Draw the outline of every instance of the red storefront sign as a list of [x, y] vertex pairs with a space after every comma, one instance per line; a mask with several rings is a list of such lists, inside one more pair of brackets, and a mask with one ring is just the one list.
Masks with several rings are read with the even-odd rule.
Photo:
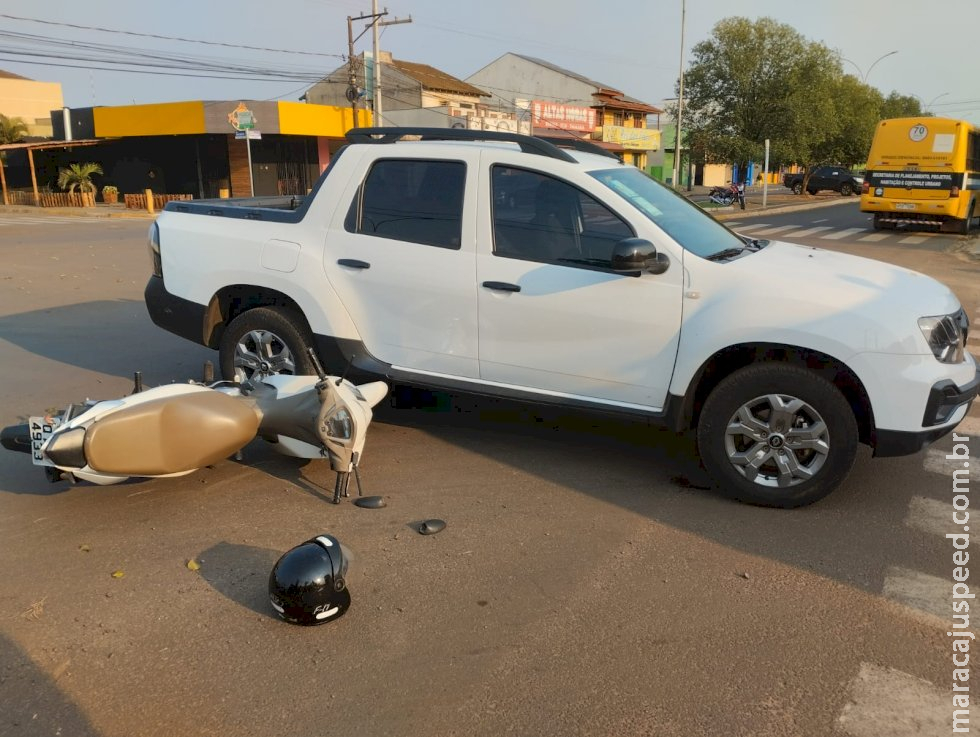
[[559, 103], [534, 100], [532, 104], [532, 125], [537, 128], [543, 128], [575, 131], [592, 132], [596, 126], [596, 113], [595, 109], [587, 107], [567, 105]]

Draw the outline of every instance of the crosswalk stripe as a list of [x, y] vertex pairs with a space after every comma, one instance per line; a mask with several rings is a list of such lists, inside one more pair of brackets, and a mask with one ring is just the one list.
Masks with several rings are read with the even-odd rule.
[[969, 478], [975, 480], [980, 479], [980, 461], [975, 456], [968, 459], [947, 458], [947, 452], [933, 448], [927, 451], [922, 467], [927, 471], [941, 474], [953, 480], [953, 471], [969, 470]]
[[766, 223], [751, 223], [746, 225], [740, 226], [739, 230], [746, 231], [751, 231], [760, 228], [764, 228], [769, 227], [770, 224]]
[[916, 571], [896, 566], [887, 567], [882, 593], [885, 597], [908, 608], [919, 618], [941, 626], [947, 626], [952, 610], [952, 580], [929, 575]]
[[951, 733], [952, 703], [951, 693], [943, 691], [928, 681], [898, 670], [864, 662], [849, 687], [849, 700], [837, 720], [840, 728], [851, 737], [921, 737]]
[[858, 239], [859, 241], [874, 242], [880, 241], [890, 237], [890, 234], [886, 233], [873, 233], [866, 236], [862, 237]]
[[804, 237], [827, 231], [833, 229], [829, 226], [819, 226], [817, 227], [813, 227], [790, 234], [789, 237], [797, 238]]
[[753, 233], [756, 235], [769, 235], [779, 233], [785, 231], [797, 229], [800, 226], [794, 225], [783, 225], [785, 226], [780, 226], [768, 228], [761, 230], [757, 230]]
[[924, 242], [928, 239], [921, 236], [910, 236], [899, 240], [899, 243], [906, 244], [916, 244]]
[[[904, 521], [905, 526], [917, 530], [942, 537], [949, 533], [959, 532], [959, 527], [952, 522], [953, 509], [950, 502], [942, 502], [938, 500], [921, 497], [913, 497], [910, 502], [909, 509]], [[974, 536], [970, 538], [972, 544], [980, 544], [980, 536]]]
[[838, 240], [866, 230], [865, 228], [850, 228], [831, 233], [821, 236], [821, 239]]

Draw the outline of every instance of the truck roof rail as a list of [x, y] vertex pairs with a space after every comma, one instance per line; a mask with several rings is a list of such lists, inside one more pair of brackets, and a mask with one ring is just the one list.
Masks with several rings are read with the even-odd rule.
[[590, 140], [566, 136], [545, 136], [537, 136], [538, 139], [552, 143], [560, 148], [569, 148], [580, 151], [600, 155], [620, 161], [619, 157], [608, 150], [599, 146]]
[[399, 127], [354, 128], [347, 132], [346, 139], [352, 143], [375, 143], [384, 144], [396, 142], [407, 136], [417, 136], [422, 140], [483, 141], [504, 141], [518, 144], [523, 152], [541, 155], [569, 162], [575, 162], [574, 158], [551, 142], [535, 137], [511, 132], [405, 126]]

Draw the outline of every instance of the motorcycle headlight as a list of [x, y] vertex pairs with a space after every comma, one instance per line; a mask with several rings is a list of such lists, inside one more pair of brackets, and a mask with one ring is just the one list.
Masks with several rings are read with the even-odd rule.
[[353, 420], [347, 409], [342, 408], [326, 417], [327, 436], [341, 440], [351, 440], [353, 433]]
[[918, 325], [925, 339], [937, 360], [941, 362], [950, 364], [963, 362], [969, 322], [965, 312], [961, 309], [958, 313], [949, 315], [919, 318]]

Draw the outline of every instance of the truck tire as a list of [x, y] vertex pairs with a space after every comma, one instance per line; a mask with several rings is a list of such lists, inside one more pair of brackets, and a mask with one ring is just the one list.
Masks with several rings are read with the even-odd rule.
[[824, 497], [841, 484], [855, 460], [858, 441], [857, 425], [852, 409], [842, 394], [831, 382], [804, 368], [787, 364], [761, 363], [742, 368], [719, 383], [706, 400], [697, 425], [697, 440], [702, 462], [723, 495], [744, 502], [770, 507], [791, 508], [810, 504]]
[[802, 194], [803, 190], [802, 182], [798, 182], [793, 184], [792, 189], [793, 194], [799, 195]]
[[222, 377], [227, 380], [240, 382], [246, 379], [258, 379], [272, 374], [314, 375], [316, 371], [306, 349], [313, 345], [311, 333], [300, 316], [290, 310], [274, 307], [256, 307], [237, 316], [225, 329], [219, 345], [219, 361]]
[[854, 190], [852, 184], [846, 182], [841, 184], [839, 192], [843, 196], [849, 196], [853, 194]]

